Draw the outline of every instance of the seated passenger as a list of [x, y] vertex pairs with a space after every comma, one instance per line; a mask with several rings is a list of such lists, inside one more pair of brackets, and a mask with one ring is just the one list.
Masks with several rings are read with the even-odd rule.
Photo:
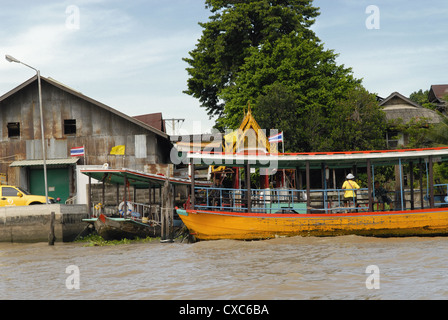
[[376, 198], [379, 204], [380, 203], [383, 211], [384, 209], [384, 204], [387, 203], [390, 207], [393, 201], [387, 196], [387, 192], [388, 193], [386, 189], [382, 187], [378, 181], [377, 180], [374, 184], [374, 193]]

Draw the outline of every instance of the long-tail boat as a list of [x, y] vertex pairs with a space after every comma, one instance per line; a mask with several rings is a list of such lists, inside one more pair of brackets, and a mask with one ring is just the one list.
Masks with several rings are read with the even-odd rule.
[[[244, 240], [263, 239], [287, 236], [328, 236], [353, 235], [390, 237], [401, 236], [441, 236], [448, 235], [448, 184], [435, 184], [433, 164], [448, 161], [448, 148], [427, 148], [419, 149], [342, 152], [299, 153], [289, 154], [248, 154], [197, 152], [188, 154], [192, 174], [189, 200], [183, 208], [177, 208], [177, 212], [195, 240], [234, 239]], [[251, 168], [295, 170], [296, 177], [305, 173], [305, 188], [257, 189], [251, 188], [250, 175], [245, 175], [245, 189], [235, 189], [195, 186], [194, 167], [203, 164], [236, 168], [243, 168], [246, 173], [251, 172]], [[368, 178], [361, 183], [362, 188], [357, 190], [357, 201], [352, 201], [348, 207], [343, 204], [344, 189], [330, 188], [325, 171], [330, 169], [348, 172], [358, 171]], [[392, 196], [394, 204], [393, 208], [380, 206], [375, 196], [375, 170], [385, 166], [391, 166], [395, 169], [396, 187]], [[313, 178], [320, 177], [321, 189], [311, 189]], [[408, 171], [407, 175], [406, 188], [404, 168]]]

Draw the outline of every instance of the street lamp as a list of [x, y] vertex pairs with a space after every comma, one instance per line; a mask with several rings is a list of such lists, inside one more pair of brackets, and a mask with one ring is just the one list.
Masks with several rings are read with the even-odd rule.
[[48, 194], [47, 174], [46, 159], [46, 151], [44, 137], [43, 111], [42, 106], [42, 101], [41, 82], [40, 71], [28, 65], [9, 55], [5, 55], [5, 59], [10, 62], [14, 62], [17, 63], [22, 64], [32, 69], [37, 72], [38, 86], [39, 103], [40, 111], [41, 133], [42, 137], [42, 147], [43, 159], [44, 175], [45, 193], [46, 201], [47, 205], [49, 203]]

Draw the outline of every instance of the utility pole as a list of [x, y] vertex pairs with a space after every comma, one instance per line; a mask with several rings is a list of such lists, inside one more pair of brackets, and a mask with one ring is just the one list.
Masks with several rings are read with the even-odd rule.
[[183, 122], [186, 120], [184, 119], [176, 119], [172, 118], [174, 119], [165, 119], [165, 121], [171, 121], [172, 123], [172, 135], [175, 135], [176, 134], [175, 125], [176, 121], [178, 123]]

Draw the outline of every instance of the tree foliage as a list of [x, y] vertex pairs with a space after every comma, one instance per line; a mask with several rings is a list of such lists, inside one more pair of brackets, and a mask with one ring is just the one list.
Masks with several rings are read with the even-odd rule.
[[376, 99], [376, 95], [370, 93], [360, 85], [358, 85], [349, 91], [347, 96], [338, 101], [335, 108], [329, 118], [330, 125], [327, 136], [320, 145], [320, 148], [324, 150], [336, 150], [340, 151], [347, 150], [359, 150], [384, 149], [386, 143], [385, 139], [387, 124], [385, 113], [380, 108]]
[[323, 44], [310, 28], [319, 13], [310, 0], [250, 0], [242, 1], [206, 0], [206, 5], [214, 14], [207, 23], [203, 23], [203, 34], [196, 47], [185, 60], [190, 66], [187, 70], [190, 76], [186, 93], [198, 98], [210, 116], [217, 116], [216, 127], [221, 130], [238, 128], [249, 100], [257, 121], [263, 129], [277, 129], [285, 133], [285, 151], [328, 151], [370, 149], [384, 147], [385, 129], [385, 117], [374, 96], [362, 87], [361, 81], [353, 77], [351, 69], [336, 63], [336, 54], [331, 50], [325, 49]]
[[422, 91], [424, 90], [420, 89], [419, 91], [416, 91], [410, 94], [409, 98], [410, 100], [415, 102], [424, 107], [432, 110], [436, 110], [436, 105], [430, 102], [429, 101], [429, 90]]
[[213, 14], [208, 22], [199, 24], [203, 27], [203, 33], [194, 50], [189, 53], [190, 57], [183, 59], [190, 65], [187, 69], [189, 76], [187, 94], [199, 99], [201, 106], [205, 108], [210, 116], [221, 116], [224, 106], [219, 97], [222, 90], [232, 85], [236, 79], [240, 68], [244, 65], [246, 57], [250, 54], [252, 48], [257, 48], [265, 42], [272, 42], [292, 32], [301, 32], [309, 38], [316, 37], [309, 28], [314, 22], [314, 18], [318, 16], [318, 8], [312, 7], [312, 0], [206, 0], [206, 8], [210, 9]]
[[430, 127], [426, 135], [426, 138], [430, 141], [437, 145], [442, 146], [447, 146], [448, 144], [448, 119], [447, 117], [442, 115], [442, 121]]
[[254, 49], [242, 67], [234, 85], [222, 91], [221, 97], [225, 102], [224, 117], [218, 120], [219, 127], [238, 127], [248, 100], [255, 102], [254, 114], [261, 127], [268, 129], [277, 129], [284, 132], [286, 151], [323, 151], [372, 149], [384, 146], [385, 130], [385, 116], [378, 105], [375, 95], [369, 94], [351, 74], [351, 70], [336, 64], [336, 55], [330, 50], [325, 50], [318, 40], [310, 39], [292, 33], [272, 43], [266, 43], [258, 50]]

